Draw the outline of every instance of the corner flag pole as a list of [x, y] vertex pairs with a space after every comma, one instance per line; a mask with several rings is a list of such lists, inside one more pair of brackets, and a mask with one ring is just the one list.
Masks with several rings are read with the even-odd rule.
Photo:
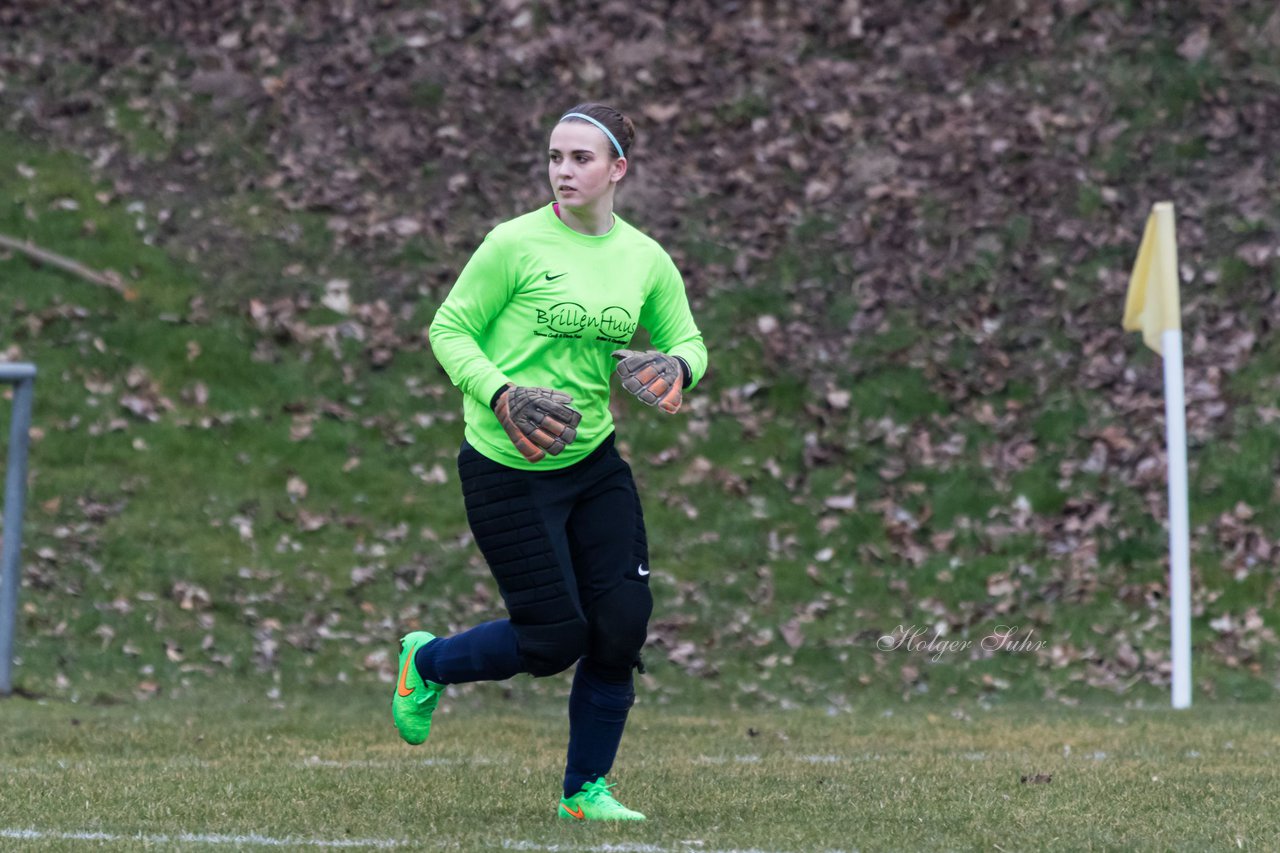
[[1173, 204], [1167, 201], [1155, 204], [1147, 222], [1142, 242], [1129, 284], [1123, 322], [1124, 330], [1142, 331], [1145, 344], [1163, 356], [1167, 449], [1170, 565], [1169, 590], [1171, 613], [1172, 705], [1175, 709], [1190, 708], [1191, 701], [1189, 510], [1186, 450], [1184, 381], [1179, 284]]
[[1172, 681], [1172, 706], [1178, 710], [1191, 706], [1190, 580], [1189, 549], [1189, 509], [1185, 427], [1184, 379], [1181, 331], [1173, 330], [1162, 333], [1165, 352], [1164, 367], [1168, 471], [1170, 566], [1170, 581]]

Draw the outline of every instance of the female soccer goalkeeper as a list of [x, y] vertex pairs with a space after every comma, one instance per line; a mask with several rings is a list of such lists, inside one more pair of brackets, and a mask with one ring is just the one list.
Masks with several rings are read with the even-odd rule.
[[[567, 111], [550, 134], [548, 174], [556, 202], [496, 226], [472, 256], [429, 327], [430, 346], [464, 398], [465, 434], [457, 461], [468, 521], [502, 594], [509, 616], [446, 638], [419, 630], [403, 636], [392, 716], [403, 739], [414, 745], [427, 740], [433, 712], [447, 684], [510, 678], [519, 673], [549, 677], [577, 664], [569, 701], [570, 730], [560, 818], [575, 820], [642, 820], [645, 816], [618, 803], [607, 782], [634, 696], [632, 669], [638, 666], [652, 607], [647, 543], [641, 507], [629, 465], [616, 451], [609, 404], [610, 376], [616, 370], [627, 392], [671, 415], [706, 370], [707, 352], [689, 308], [680, 273], [661, 246], [613, 213], [615, 189], [626, 174], [636, 129], [630, 119], [608, 106], [588, 102]], [[626, 348], [639, 324], [648, 329], [655, 350], [640, 353]]]

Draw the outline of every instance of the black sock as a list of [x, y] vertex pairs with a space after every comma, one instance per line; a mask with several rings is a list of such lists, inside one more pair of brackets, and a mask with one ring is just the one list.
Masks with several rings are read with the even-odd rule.
[[518, 652], [516, 633], [509, 621], [504, 619], [483, 623], [455, 636], [436, 639], [419, 648], [415, 655], [415, 666], [423, 679], [440, 684], [452, 684], [478, 681], [503, 680], [525, 671]]
[[629, 710], [635, 700], [631, 672], [627, 670], [625, 682], [603, 678], [599, 668], [585, 658], [578, 663], [569, 700], [570, 734], [564, 788], [566, 799], [580, 792], [583, 784], [597, 779], [610, 771], [614, 762]]

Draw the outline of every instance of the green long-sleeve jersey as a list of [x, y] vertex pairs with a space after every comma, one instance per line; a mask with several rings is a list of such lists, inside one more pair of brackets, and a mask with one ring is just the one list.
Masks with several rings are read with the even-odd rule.
[[[708, 353], [691, 313], [680, 273], [661, 245], [615, 215], [613, 228], [603, 236], [587, 236], [566, 226], [549, 205], [494, 227], [470, 259], [429, 326], [429, 340], [436, 357], [464, 396], [465, 437], [481, 454], [510, 467], [528, 470], [554, 470], [583, 459], [605, 439], [614, 426], [609, 408], [610, 377], [616, 364], [610, 353], [628, 345], [639, 324], [645, 326], [656, 349], [686, 360], [694, 386], [705, 373]], [[573, 396], [572, 406], [583, 414], [576, 440], [558, 455], [529, 464], [515, 448], [489, 406], [492, 396], [509, 382], [522, 386], [550, 387]]]

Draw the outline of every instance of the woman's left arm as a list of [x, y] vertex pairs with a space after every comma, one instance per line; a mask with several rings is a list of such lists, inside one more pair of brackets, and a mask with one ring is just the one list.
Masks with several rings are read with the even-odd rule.
[[653, 346], [660, 352], [682, 359], [689, 369], [689, 380], [683, 387], [692, 388], [704, 376], [708, 362], [708, 355], [702, 336], [691, 313], [682, 276], [670, 258], [664, 256], [663, 262], [642, 308], [640, 322], [649, 332]]

